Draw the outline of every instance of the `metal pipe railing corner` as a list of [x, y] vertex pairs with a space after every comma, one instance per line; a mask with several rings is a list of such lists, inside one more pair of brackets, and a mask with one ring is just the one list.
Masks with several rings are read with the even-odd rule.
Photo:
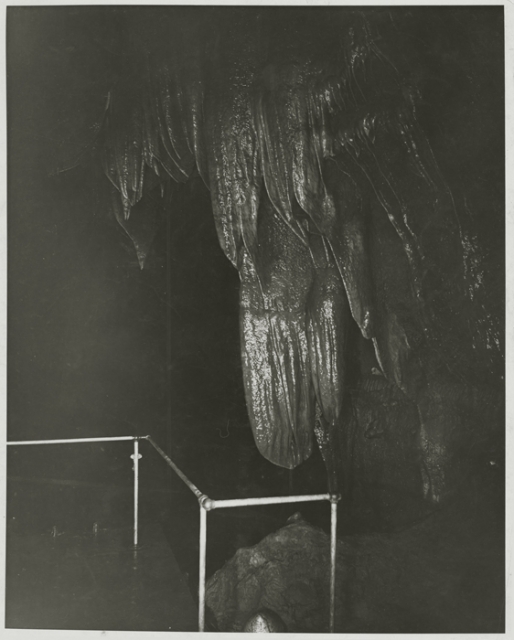
[[133, 484], [134, 488], [133, 509], [133, 544], [136, 551], [139, 543], [139, 461], [142, 457], [139, 448], [139, 441], [144, 440], [148, 441], [176, 474], [197, 497], [200, 513], [199, 554], [199, 585], [198, 589], [199, 601], [198, 623], [199, 631], [203, 632], [205, 628], [206, 584], [206, 553], [207, 531], [207, 513], [215, 509], [276, 504], [319, 501], [330, 501], [331, 509], [330, 542], [330, 610], [329, 629], [332, 634], [335, 628], [335, 585], [337, 541], [337, 507], [342, 495], [333, 493], [289, 496], [279, 496], [214, 500], [199, 490], [160, 447], [155, 442], [149, 434], [145, 436], [128, 436], [85, 438], [6, 442], [7, 445], [73, 444], [77, 443], [115, 441], [133, 441], [133, 451], [132, 456], [134, 477]]

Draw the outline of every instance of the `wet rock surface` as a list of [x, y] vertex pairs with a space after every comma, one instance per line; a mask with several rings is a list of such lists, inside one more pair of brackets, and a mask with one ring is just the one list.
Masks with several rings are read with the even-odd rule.
[[[480, 498], [460, 500], [403, 532], [346, 536], [338, 540], [336, 586], [336, 631], [350, 633], [500, 633], [504, 624], [503, 571], [503, 523], [497, 507], [498, 482], [494, 471], [486, 470], [474, 479], [474, 488], [481, 484]], [[247, 619], [262, 607], [278, 613], [290, 632], [328, 632], [329, 607], [329, 536], [321, 530], [294, 516], [285, 526], [252, 547], [239, 549], [233, 558], [210, 578], [207, 585], [207, 598], [212, 630], [241, 631]]]
[[[209, 190], [216, 231], [222, 251], [239, 273], [241, 357], [246, 406], [257, 449], [272, 463], [291, 470], [309, 459], [316, 441], [322, 453], [331, 491], [350, 490], [342, 460], [346, 458], [352, 372], [350, 338], [372, 340], [375, 365], [418, 411], [414, 442], [392, 423], [394, 412], [386, 411], [389, 432], [416, 461], [422, 499], [435, 506], [454, 491], [455, 441], [467, 442], [455, 420], [461, 388], [453, 396], [447, 389], [474, 384], [483, 377], [500, 389], [502, 358], [500, 315], [493, 312], [486, 284], [498, 296], [498, 283], [487, 282], [486, 269], [499, 267], [468, 196], [469, 177], [452, 169], [460, 140], [447, 130], [447, 148], [430, 123], [453, 122], [460, 107], [445, 108], [442, 99], [452, 93], [437, 84], [433, 75], [443, 61], [453, 60], [446, 80], [467, 77], [458, 100], [488, 91], [488, 81], [501, 65], [490, 46], [500, 35], [499, 17], [488, 14], [481, 40], [472, 39], [481, 14], [333, 9], [316, 12], [251, 11], [148, 13], [141, 24], [137, 13], [126, 13], [121, 26], [128, 39], [125, 62], [109, 95], [93, 158], [111, 184], [115, 217], [132, 239], [143, 268], [161, 215], [173, 214], [176, 187], [198, 174]], [[166, 203], [159, 209], [150, 201], [160, 189]], [[484, 98], [484, 116], [501, 108]], [[501, 205], [493, 215], [499, 222]], [[502, 92], [497, 74], [497, 97]]]

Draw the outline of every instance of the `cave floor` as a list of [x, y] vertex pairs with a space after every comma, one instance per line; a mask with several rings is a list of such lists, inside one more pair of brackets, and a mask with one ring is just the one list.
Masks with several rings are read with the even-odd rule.
[[195, 631], [197, 627], [197, 609], [173, 554], [158, 523], [147, 523], [140, 532], [141, 545], [136, 553], [132, 546], [132, 529], [98, 530], [97, 534], [89, 533], [69, 533], [20, 535], [10, 532], [7, 537], [6, 594], [6, 628], [157, 631]]
[[[7, 491], [6, 627], [11, 628], [32, 628], [171, 631], [196, 631], [199, 511], [195, 496], [163, 465], [158, 465], [145, 450], [140, 471], [140, 549], [135, 557], [132, 546], [132, 474], [123, 454], [105, 478], [101, 477], [97, 450], [91, 453], [91, 467], [95, 472], [95, 483], [79, 476], [79, 458], [73, 459], [73, 467], [60, 470], [60, 453], [45, 452], [46, 466], [37, 467], [29, 452], [23, 452], [23, 465], [17, 463], [15, 451], [11, 455]], [[504, 562], [503, 477], [500, 469], [489, 467], [469, 480], [461, 497], [423, 521], [399, 531], [354, 535], [345, 528], [345, 513], [340, 509], [341, 562], [336, 631], [350, 633], [502, 632], [504, 621]], [[307, 492], [313, 484], [308, 476], [304, 482], [281, 470], [268, 474], [256, 452], [242, 442], [239, 455], [230, 457], [223, 440], [219, 448], [206, 441], [196, 448], [196, 466], [185, 463], [183, 468], [215, 498]], [[208, 515], [207, 579], [223, 566], [240, 548], [252, 546], [284, 525], [291, 514], [299, 509], [306, 520], [328, 531], [329, 511], [324, 503], [221, 510]]]
[[[199, 513], [196, 499], [176, 476], [169, 471], [150, 447], [142, 447], [143, 458], [140, 468], [140, 548], [135, 559], [131, 543], [132, 501], [132, 472], [127, 460], [131, 448], [108, 444], [105, 449], [77, 447], [72, 450], [69, 462], [64, 448], [10, 450], [7, 490], [6, 627], [14, 628], [193, 631], [197, 629], [198, 551]], [[290, 483], [292, 475], [267, 463], [256, 451], [251, 436], [238, 438], [238, 430], [230, 433], [243, 459], [232, 455], [223, 438], [201, 442], [194, 457], [179, 462], [195, 481], [217, 498], [306, 492], [310, 487]], [[221, 511], [210, 515], [208, 525], [207, 576], [212, 575], [241, 547], [255, 544], [265, 536], [283, 526], [298, 505], [277, 505]], [[303, 505], [308, 514], [328, 527], [329, 511], [326, 504]], [[273, 472], [265, 483], [262, 468], [267, 465]], [[98, 535], [92, 535], [96, 524]], [[219, 441], [224, 447], [213, 446]]]

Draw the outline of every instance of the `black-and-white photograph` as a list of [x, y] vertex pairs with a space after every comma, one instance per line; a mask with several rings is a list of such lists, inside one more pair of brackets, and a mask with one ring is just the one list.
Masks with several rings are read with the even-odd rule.
[[504, 5], [356, 5], [343, 3], [274, 5], [14, 5], [5, 7], [7, 127], [7, 393], [4, 629], [98, 631], [383, 634], [504, 634], [506, 613], [505, 504], [505, 273], [505, 9]]

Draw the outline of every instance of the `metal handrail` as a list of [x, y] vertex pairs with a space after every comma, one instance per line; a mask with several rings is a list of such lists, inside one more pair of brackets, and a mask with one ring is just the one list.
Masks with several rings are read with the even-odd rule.
[[205, 583], [206, 563], [207, 513], [215, 509], [277, 504], [320, 501], [329, 501], [331, 505], [330, 561], [330, 596], [329, 629], [333, 634], [335, 625], [335, 582], [337, 535], [337, 504], [342, 497], [338, 494], [321, 494], [248, 498], [217, 500], [213, 500], [199, 490], [153, 440], [149, 435], [145, 437], [186, 485], [197, 497], [200, 508], [199, 573], [199, 631], [203, 632], [205, 625]]
[[288, 496], [277, 496], [218, 500], [210, 500], [203, 505], [207, 511], [222, 508], [229, 508], [247, 506], [265, 505], [291, 503], [306, 502], [331, 500], [331, 494], [325, 494], [300, 495]]
[[139, 436], [119, 436], [117, 437], [102, 437], [86, 438], [64, 439], [35, 440], [17, 441], [7, 441], [6, 445], [14, 445], [18, 446], [23, 445], [61, 444], [68, 444], [92, 442], [115, 441], [127, 441], [141, 439]]
[[62, 444], [70, 444], [113, 441], [134, 441], [133, 453], [130, 457], [133, 459], [134, 463], [133, 469], [134, 473], [134, 508], [133, 531], [133, 544], [136, 548], [138, 544], [138, 513], [139, 491], [139, 460], [141, 456], [139, 453], [139, 440], [143, 438], [139, 436], [115, 436], [111, 437], [102, 437], [84, 438], [62, 439], [32, 440], [18, 441], [7, 441], [5, 445], [10, 446], [39, 445]]
[[144, 437], [156, 450], [163, 458], [167, 463], [175, 472], [178, 476], [188, 487], [197, 497], [199, 500], [208, 497], [200, 491], [187, 477], [178, 467], [164, 451], [156, 444], [150, 435]]
[[8, 441], [6, 445], [13, 446], [53, 444], [71, 444], [91, 442], [122, 441], [134, 441], [134, 453], [130, 456], [134, 462], [134, 514], [133, 537], [134, 548], [138, 546], [138, 513], [139, 491], [139, 440], [147, 440], [176, 474], [197, 497], [200, 508], [199, 592], [199, 604], [198, 621], [199, 631], [203, 632], [205, 625], [205, 586], [206, 563], [207, 517], [208, 511], [223, 508], [320, 501], [329, 501], [331, 505], [330, 564], [330, 609], [329, 630], [333, 634], [335, 622], [335, 582], [337, 527], [337, 503], [342, 497], [338, 494], [320, 494], [288, 496], [279, 496], [216, 500], [210, 498], [198, 489], [170, 458], [154, 441], [151, 436], [128, 436], [85, 438], [19, 441]]

